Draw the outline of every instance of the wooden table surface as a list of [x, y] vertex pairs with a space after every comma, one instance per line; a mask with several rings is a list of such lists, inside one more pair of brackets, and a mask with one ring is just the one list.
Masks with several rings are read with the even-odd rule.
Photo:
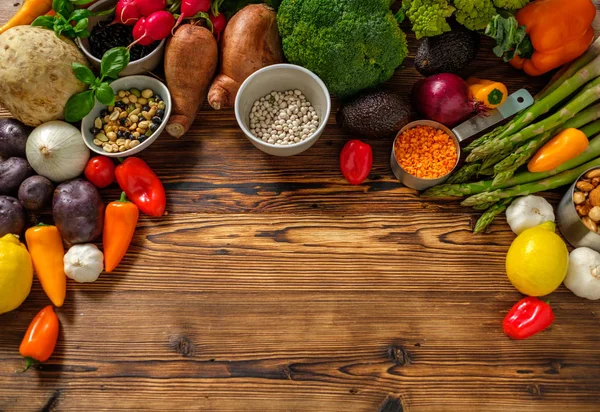
[[[563, 411], [599, 411], [600, 403], [600, 303], [578, 298], [562, 286], [550, 297], [557, 319], [551, 329], [525, 341], [512, 341], [502, 334], [501, 319], [521, 296], [508, 282], [504, 268], [505, 255], [514, 236], [503, 218], [496, 221], [488, 235], [474, 236], [471, 231], [477, 216], [454, 201], [426, 201], [394, 179], [389, 166], [390, 140], [373, 140], [374, 166], [368, 181], [358, 187], [348, 185], [339, 172], [338, 154], [349, 137], [338, 129], [332, 116], [323, 137], [305, 154], [285, 159], [271, 157], [255, 149], [239, 131], [232, 111], [215, 112], [205, 107], [199, 114], [191, 132], [178, 141], [165, 135], [141, 155], [163, 180], [168, 196], [167, 215], [159, 219], [142, 217], [128, 254], [114, 274], [104, 274], [93, 284], [68, 283], [67, 301], [58, 311], [62, 329], [53, 357], [43, 365], [20, 374], [24, 362], [17, 352], [20, 341], [32, 317], [49, 302], [36, 279], [28, 300], [17, 310], [0, 316], [0, 410], [102, 410], [303, 411]], [[505, 80], [512, 92], [523, 86], [536, 93], [548, 79], [530, 79], [494, 58], [486, 41], [476, 61], [463, 74]], [[417, 42], [409, 35], [411, 54], [389, 84], [405, 95], [418, 77], [412, 62]], [[12, 0], [0, 3], [0, 24], [17, 9]], [[117, 187], [103, 191], [105, 203], [117, 197]], [[548, 196], [556, 205], [561, 191]]]

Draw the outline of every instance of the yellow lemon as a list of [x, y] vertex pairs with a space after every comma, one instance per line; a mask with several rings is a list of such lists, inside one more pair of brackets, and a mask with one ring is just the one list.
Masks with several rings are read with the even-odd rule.
[[568, 266], [568, 250], [564, 242], [555, 232], [555, 224], [551, 222], [547, 222], [526, 230], [519, 235], [510, 246], [506, 259], [506, 267], [507, 275], [512, 284], [523, 294], [531, 296], [541, 296], [549, 294], [559, 287], [566, 275]]
[[8, 234], [0, 239], [0, 314], [11, 311], [20, 306], [30, 293], [33, 277], [33, 268], [31, 258], [25, 246], [19, 240], [16, 235]]

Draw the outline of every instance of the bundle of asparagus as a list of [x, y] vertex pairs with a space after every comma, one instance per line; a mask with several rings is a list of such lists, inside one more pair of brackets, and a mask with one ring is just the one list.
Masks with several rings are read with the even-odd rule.
[[[519, 168], [527, 164], [537, 151], [555, 135], [568, 128], [578, 128], [591, 138], [600, 132], [600, 103], [594, 104], [600, 100], [600, 38], [593, 43], [585, 54], [557, 73], [546, 88], [536, 96], [534, 104], [517, 115], [508, 123], [475, 140], [464, 149], [469, 154], [463, 167], [453, 174], [446, 184], [433, 187], [422, 194], [426, 198], [468, 197], [460, 204], [485, 211], [475, 226], [475, 233], [483, 232], [496, 216], [504, 211], [516, 197], [556, 188], [571, 183], [588, 168], [600, 166], [600, 136], [593, 138], [585, 152], [548, 172], [534, 173], [525, 171], [515, 174]], [[479, 176], [492, 176], [487, 180], [470, 182]]]

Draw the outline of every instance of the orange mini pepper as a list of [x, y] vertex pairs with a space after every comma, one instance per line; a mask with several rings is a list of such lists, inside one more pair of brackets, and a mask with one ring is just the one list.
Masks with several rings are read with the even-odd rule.
[[505, 102], [508, 92], [506, 86], [502, 83], [489, 80], [471, 77], [466, 80], [474, 99], [483, 103], [488, 108], [493, 109], [501, 105]]
[[59, 329], [59, 320], [51, 305], [48, 305], [39, 312], [34, 318], [30, 324], [20, 345], [19, 353], [26, 358], [26, 370], [35, 362], [44, 362], [49, 359], [53, 352], [58, 339]]
[[66, 275], [64, 271], [64, 250], [62, 238], [56, 226], [48, 225], [40, 225], [29, 228], [26, 232], [25, 236], [27, 244], [32, 260], [34, 269], [44, 291], [55, 306], [59, 307], [63, 305], [66, 294]]
[[116, 268], [128, 250], [131, 241], [136, 227], [139, 216], [139, 210], [136, 205], [126, 200], [126, 194], [123, 192], [119, 201], [112, 202], [108, 204], [105, 212], [103, 235], [103, 241], [105, 265], [105, 272], [111, 272]]
[[554, 137], [538, 150], [528, 164], [528, 170], [531, 172], [544, 172], [554, 169], [569, 160], [579, 155], [585, 151], [589, 144], [587, 136], [580, 130], [573, 128], [567, 128]]
[[25, 0], [21, 7], [9, 21], [0, 28], [0, 34], [13, 27], [21, 25], [30, 25], [36, 18], [45, 14], [52, 9], [53, 0]]
[[538, 0], [530, 3], [518, 11], [516, 15], [519, 24], [525, 27], [525, 31], [529, 35], [534, 51], [531, 57], [516, 56], [510, 62], [512, 66], [518, 69], [522, 69], [531, 76], [538, 76], [573, 60], [585, 52], [593, 40], [594, 34], [592, 23], [596, 15], [596, 8], [591, 0]]

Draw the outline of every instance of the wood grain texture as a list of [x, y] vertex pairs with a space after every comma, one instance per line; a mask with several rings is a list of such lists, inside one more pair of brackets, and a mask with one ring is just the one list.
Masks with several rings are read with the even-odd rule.
[[[165, 135], [141, 155], [164, 181], [168, 197], [167, 215], [158, 220], [142, 216], [130, 249], [119, 269], [88, 285], [69, 283], [66, 304], [58, 310], [62, 332], [54, 355], [47, 363], [22, 374], [18, 346], [31, 318], [49, 302], [36, 279], [30, 297], [19, 309], [0, 316], [0, 411], [67, 410], [141, 410], [384, 412], [443, 411], [598, 411], [600, 402], [600, 303], [579, 299], [562, 287], [550, 296], [557, 320], [551, 329], [525, 341], [513, 342], [503, 335], [500, 321], [520, 296], [506, 278], [503, 259], [514, 236], [503, 219], [497, 219], [487, 236], [470, 234], [477, 216], [452, 201], [422, 201], [416, 192], [398, 185], [388, 167], [391, 140], [369, 141], [374, 151], [374, 168], [366, 183], [356, 187], [346, 184], [338, 169], [338, 153], [349, 137], [337, 128], [332, 115], [324, 135], [307, 153], [288, 159], [272, 158], [256, 150], [239, 132], [232, 111], [215, 112], [204, 106], [189, 134], [177, 141]], [[477, 59], [463, 74], [504, 80], [512, 91], [524, 87], [536, 93], [548, 78], [532, 79], [497, 61], [486, 42]], [[418, 77], [412, 63], [417, 43], [409, 34], [411, 55], [387, 86], [405, 95]], [[16, 9], [4, 0], [0, 4], [0, 24]], [[102, 191], [106, 202], [118, 197], [117, 187]], [[562, 191], [547, 195], [556, 204]]]

